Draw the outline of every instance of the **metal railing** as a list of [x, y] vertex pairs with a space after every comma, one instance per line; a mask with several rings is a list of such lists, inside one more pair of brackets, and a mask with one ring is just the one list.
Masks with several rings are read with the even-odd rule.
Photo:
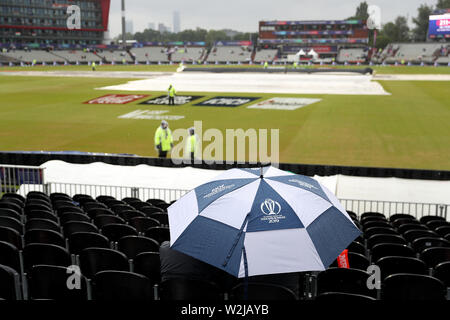
[[441, 216], [447, 219], [447, 213], [449, 210], [449, 204], [424, 203], [404, 202], [374, 200], [365, 200], [343, 199], [339, 199], [344, 208], [349, 211], [352, 211], [358, 215], [360, 215], [365, 212], [380, 212], [388, 217], [394, 214], [401, 213], [409, 214], [419, 218], [425, 215], [432, 215]]
[[91, 196], [94, 198], [101, 195], [111, 196], [119, 200], [120, 200], [126, 197], [133, 197], [145, 201], [149, 199], [161, 199], [169, 203], [180, 198], [190, 190], [162, 188], [138, 187], [112, 186], [108, 185], [77, 184], [69, 183], [47, 183], [45, 189], [47, 194], [49, 194], [57, 192], [64, 193], [72, 197], [76, 194], [86, 194]]
[[26, 194], [30, 191], [36, 190], [43, 191], [45, 190], [44, 172], [45, 168], [29, 166], [24, 166], [6, 165], [0, 164], [0, 195], [4, 193], [12, 192], [13, 193], [17, 192], [19, 189]]

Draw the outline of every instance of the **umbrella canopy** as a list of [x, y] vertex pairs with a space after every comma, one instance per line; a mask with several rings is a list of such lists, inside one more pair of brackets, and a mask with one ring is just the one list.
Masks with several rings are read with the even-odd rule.
[[293, 272], [325, 270], [350, 243], [361, 233], [334, 195], [322, 185], [312, 178], [282, 171], [273, 167], [264, 168], [232, 169], [224, 172], [213, 181], [204, 184], [191, 191], [168, 208], [171, 242], [171, 248], [215, 266], [237, 277]]

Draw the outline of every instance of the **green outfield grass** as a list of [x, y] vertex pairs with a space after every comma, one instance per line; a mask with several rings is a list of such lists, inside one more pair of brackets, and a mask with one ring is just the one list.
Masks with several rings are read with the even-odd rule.
[[[444, 66], [435, 67], [433, 66], [426, 66], [422, 67], [418, 66], [373, 66], [372, 68], [379, 74], [450, 74], [450, 67]], [[104, 65], [96, 67], [97, 71], [136, 71], [159, 72], [175, 72], [179, 65], [175, 64], [173, 65]], [[0, 67], [0, 71], [82, 71], [91, 71], [91, 67], [86, 65], [74, 66], [76, 65], [70, 65], [68, 66], [45, 66], [23, 67]], [[262, 65], [212, 65], [186, 65], [187, 68], [192, 67], [213, 68], [218, 67], [237, 68], [262, 68]], [[346, 69], [362, 69], [369, 66], [299, 66], [299, 68], [325, 68]]]
[[[432, 169], [450, 170], [450, 82], [396, 81], [381, 81], [385, 89], [393, 95], [387, 96], [304, 95], [256, 94], [225, 94], [232, 96], [254, 96], [264, 98], [279, 96], [289, 96], [322, 98], [321, 102], [293, 111], [281, 111], [248, 109], [244, 106], [233, 108], [183, 106], [171, 107], [139, 105], [139, 101], [123, 105], [89, 105], [82, 102], [111, 93], [131, 94], [126, 92], [95, 90], [94, 88], [119, 84], [132, 79], [71, 78], [7, 76], [0, 76], [0, 150], [39, 150], [52, 151], [71, 150], [114, 153], [128, 153], [154, 157], [153, 134], [160, 121], [152, 120], [117, 119], [122, 115], [138, 109], [159, 110], [170, 110], [170, 115], [183, 115], [186, 119], [170, 122], [171, 129], [192, 127], [194, 120], [202, 120], [204, 129], [217, 128], [221, 130], [243, 128], [267, 129], [280, 128], [280, 161], [295, 163]], [[194, 93], [208, 97], [224, 94], [204, 93]], [[155, 97], [165, 92], [143, 92]], [[190, 92], [177, 92], [181, 95]], [[60, 67], [66, 69], [75, 67]]]

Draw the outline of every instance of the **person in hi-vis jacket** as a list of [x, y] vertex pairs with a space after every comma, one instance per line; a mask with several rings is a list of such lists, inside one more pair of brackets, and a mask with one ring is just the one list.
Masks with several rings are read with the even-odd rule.
[[156, 150], [157, 149], [158, 153], [158, 157], [162, 158], [166, 158], [167, 157], [167, 153], [173, 148], [173, 140], [171, 132], [167, 121], [163, 120], [160, 126], [156, 129], [154, 140]]

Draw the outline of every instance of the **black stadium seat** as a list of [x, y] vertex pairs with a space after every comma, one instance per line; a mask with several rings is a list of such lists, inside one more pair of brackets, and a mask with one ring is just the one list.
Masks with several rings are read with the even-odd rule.
[[75, 286], [79, 285], [80, 286], [73, 289], [69, 289], [67, 284], [69, 277], [76, 275], [75, 270], [68, 270], [66, 267], [50, 265], [36, 265], [31, 268], [31, 270], [28, 276], [29, 295], [31, 299], [47, 299], [69, 301], [80, 301], [87, 300], [87, 283], [86, 279], [82, 274], [78, 275], [79, 283], [74, 281], [69, 283]]
[[[191, 280], [183, 278], [173, 278], [168, 280], [163, 281], [160, 286], [160, 292], [161, 300], [174, 300], [178, 301], [182, 300], [205, 301], [219, 301], [223, 300], [221, 295], [220, 288], [215, 283], [198, 280]], [[270, 298], [278, 298], [286, 300], [287, 294], [281, 295], [281, 290], [277, 291], [273, 290], [271, 291], [279, 295], [271, 295]], [[239, 299], [239, 295], [241, 291], [240, 288], [236, 288], [232, 293], [233, 297], [236, 297], [235, 300]], [[262, 290], [254, 290], [249, 283], [249, 293], [255, 294], [262, 294]], [[249, 300], [255, 296], [249, 294]], [[291, 300], [295, 300], [295, 293], [293, 299], [291, 295]], [[265, 300], [268, 300], [267, 295]], [[262, 300], [257, 298], [256, 298], [256, 300]], [[260, 284], [259, 288], [261, 288]]]
[[62, 225], [63, 225], [69, 222], [90, 222], [90, 218], [86, 215], [78, 212], [69, 212], [62, 214], [60, 217], [60, 221]]
[[69, 253], [66, 249], [56, 245], [48, 244], [41, 244], [33, 243], [25, 246], [23, 252], [25, 272], [28, 272], [32, 266], [37, 265], [45, 264], [46, 265], [53, 265], [66, 267], [70, 265], [71, 261]]
[[415, 217], [409, 214], [405, 214], [400, 213], [396, 214], [395, 214], [391, 216], [390, 215], [389, 221], [393, 222], [399, 219], [403, 219], [418, 220]]
[[164, 213], [155, 213], [153, 214], [148, 214], [147, 217], [154, 219], [159, 221], [161, 225], [167, 226], [169, 225], [169, 221], [168, 214]]
[[102, 229], [105, 225], [112, 224], [126, 224], [125, 220], [120, 217], [114, 215], [108, 214], [104, 215], [97, 215], [94, 219], [94, 224], [100, 229]]
[[410, 224], [422, 225], [419, 221], [415, 219], [405, 218], [401, 218], [393, 221], [391, 221], [392, 226], [396, 227], [397, 228], [401, 226], [401, 225]]
[[365, 255], [365, 248], [363, 244], [357, 241], [353, 241], [347, 248], [349, 252], [353, 252], [358, 253], [360, 254]]
[[416, 239], [424, 237], [434, 237], [438, 238], [440, 236], [435, 232], [430, 230], [426, 230], [412, 229], [413, 230], [409, 230], [404, 233], [403, 236], [408, 242], [412, 242]]
[[428, 273], [428, 269], [425, 263], [418, 258], [397, 256], [388, 256], [380, 259], [375, 262], [380, 268], [382, 280], [383, 279], [393, 274], [403, 273], [420, 274], [426, 275]]
[[444, 237], [449, 234], [450, 234], [450, 226], [441, 226], [435, 229], [436, 234], [437, 232], [440, 236]]
[[18, 249], [22, 249], [22, 239], [19, 233], [15, 230], [11, 228], [5, 227], [1, 227], [0, 225], [0, 241], [3, 241], [9, 243], [13, 245]]
[[99, 215], [115, 215], [114, 212], [109, 209], [103, 208], [95, 208], [87, 211], [87, 215], [92, 219]]
[[438, 264], [434, 267], [434, 271], [433, 276], [437, 278], [442, 281], [447, 288], [450, 288], [450, 261], [445, 261], [447, 262], [442, 262]]
[[419, 221], [423, 224], [426, 224], [427, 222], [434, 221], [443, 221], [447, 220], [443, 217], [437, 216], [428, 215], [426, 216], [422, 216]]
[[408, 224], [403, 224], [401, 225], [397, 228], [400, 233], [403, 234], [410, 230], [428, 230], [430, 229], [426, 226], [421, 224], [412, 224], [406, 223]]
[[32, 211], [27, 213], [27, 220], [34, 219], [43, 219], [50, 220], [56, 222], [58, 222], [58, 217], [53, 213], [49, 211], [35, 210]]
[[144, 217], [146, 216], [142, 213], [133, 209], [134, 210], [125, 210], [118, 213], [119, 216], [125, 220], [128, 221], [133, 218], [138, 217]]
[[159, 221], [156, 220], [151, 218], [145, 217], [136, 217], [129, 220], [129, 224], [136, 229], [139, 233], [143, 233], [148, 229], [152, 227], [159, 227], [160, 225]]
[[397, 235], [377, 234], [379, 235], [374, 235], [368, 238], [367, 241], [367, 245], [369, 249], [373, 248], [376, 245], [382, 243], [388, 243], [407, 244], [406, 240], [402, 237], [398, 235]]
[[26, 232], [24, 237], [25, 241], [25, 244], [37, 243], [52, 244], [57, 245], [64, 248], [65, 246], [65, 240], [61, 234], [57, 232], [51, 230], [37, 229], [33, 229]]
[[450, 242], [442, 238], [426, 237], [422, 237], [424, 238], [419, 238], [414, 240], [411, 244], [414, 250], [419, 253], [426, 249], [426, 248], [435, 247], [450, 247]]
[[102, 301], [150, 301], [154, 299], [153, 290], [150, 280], [142, 275], [125, 271], [117, 271], [110, 270], [106, 271], [97, 272], [93, 280], [93, 295], [95, 300]]
[[408, 245], [399, 244], [381, 243], [383, 244], [378, 244], [374, 246], [371, 250], [371, 262], [375, 262], [379, 260], [380, 258], [390, 256], [398, 256], [413, 257], [416, 255], [415, 254], [411, 247], [407, 246]]
[[64, 233], [66, 237], [68, 237], [72, 234], [78, 232], [99, 232], [99, 229], [93, 224], [86, 222], [68, 222], [63, 225]]
[[396, 230], [391, 227], [373, 227], [371, 228], [365, 229], [364, 234], [365, 237], [368, 238], [374, 235], [383, 234], [397, 235], [399, 234]]
[[366, 295], [373, 297], [376, 297], [376, 290], [370, 290], [367, 286], [368, 273], [361, 270], [341, 268], [330, 268], [319, 273], [317, 277], [317, 294], [328, 292], [338, 292], [359, 294]]
[[16, 211], [11, 209], [5, 208], [1, 208], [0, 206], [0, 217], [8, 217], [13, 218], [19, 221], [21, 221], [21, 215]]
[[363, 212], [365, 213], [361, 214], [361, 219], [360, 219], [361, 221], [365, 219], [366, 218], [371, 217], [382, 218], [386, 219], [385, 215], [381, 213], [377, 212]]
[[19, 282], [19, 274], [13, 269], [7, 266], [0, 265], [0, 298], [7, 300], [20, 300], [21, 298]]
[[127, 257], [122, 253], [111, 249], [103, 248], [88, 248], [81, 251], [80, 256], [80, 265], [83, 276], [84, 275], [89, 279], [93, 278], [95, 274], [101, 271], [109, 270], [128, 271], [129, 269], [129, 265]]
[[159, 252], [159, 243], [155, 240], [148, 238], [144, 237], [132, 236], [126, 236], [121, 238], [118, 242], [118, 250], [122, 252], [130, 259], [134, 259], [138, 254], [146, 252]]
[[427, 221], [426, 225], [429, 229], [434, 230], [439, 227], [444, 226], [450, 226], [450, 222], [446, 221], [438, 220], [433, 220], [428, 222]]
[[147, 277], [151, 281], [152, 285], [161, 282], [161, 278], [160, 269], [161, 268], [160, 261], [160, 256], [159, 252], [146, 252], [138, 254], [133, 261], [134, 268], [134, 272], [141, 274]]
[[132, 227], [128, 225], [124, 224], [119, 224], [115, 223], [113, 224], [109, 224], [102, 227], [101, 232], [104, 235], [111, 241], [117, 242], [120, 238], [127, 236], [133, 236], [133, 235], [137, 236], [138, 234], [136, 230]]
[[45, 219], [28, 219], [25, 225], [25, 230], [27, 231], [35, 229], [50, 230], [60, 233], [61, 229], [59, 225], [55, 222], [51, 220]]
[[20, 260], [19, 251], [15, 246], [11, 244], [6, 242], [0, 241], [0, 265], [8, 266], [9, 267], [15, 270], [20, 273]]
[[154, 227], [147, 229], [144, 233], [146, 237], [154, 239], [160, 243], [158, 244], [161, 244], [165, 241], [170, 241], [170, 233], [169, 228], [163, 227]]
[[0, 227], [5, 227], [13, 229], [19, 233], [22, 234], [23, 232], [23, 228], [24, 228], [22, 223], [15, 219], [10, 217], [4, 217], [0, 216]]
[[439, 280], [433, 277], [425, 275], [410, 274], [406, 273], [389, 275], [383, 282], [382, 287], [382, 299], [391, 301], [396, 300], [404, 301], [415, 300], [445, 300], [446, 290], [444, 284]]
[[427, 267], [433, 268], [438, 264], [444, 262], [450, 261], [450, 248], [446, 247], [432, 247], [426, 249], [422, 251], [421, 255], [420, 255], [422, 260], [429, 266]]
[[68, 239], [69, 249], [72, 254], [80, 254], [81, 251], [87, 248], [95, 247], [100, 248], [110, 248], [109, 244], [109, 240], [104, 236], [98, 233], [86, 232], [77, 232], [70, 235]]
[[376, 299], [372, 297], [358, 294], [343, 293], [337, 292], [326, 292], [316, 296], [315, 300], [321, 302], [337, 302], [354, 303], [358, 303], [358, 302], [362, 303], [370, 301], [376, 301]]

